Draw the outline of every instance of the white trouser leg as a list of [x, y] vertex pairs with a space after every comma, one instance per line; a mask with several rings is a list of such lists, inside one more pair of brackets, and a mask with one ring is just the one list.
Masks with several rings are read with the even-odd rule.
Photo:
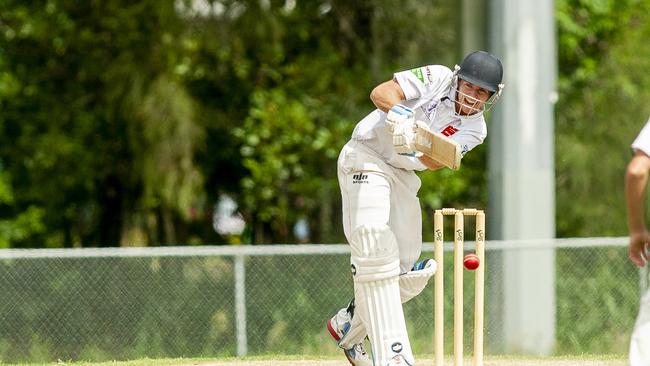
[[[344, 232], [349, 243], [353, 244], [352, 233], [357, 229], [366, 225], [388, 225], [394, 234], [397, 241], [400, 273], [407, 273], [421, 254], [422, 238], [421, 230], [422, 223], [420, 203], [417, 195], [421, 182], [414, 172], [394, 168], [388, 165], [373, 152], [358, 142], [352, 141], [344, 147], [339, 157], [338, 166], [338, 177], [342, 195]], [[361, 318], [354, 316], [349, 336], [343, 337], [357, 342], [347, 345], [346, 349], [362, 341], [366, 334], [367, 324], [356, 329], [355, 324], [361, 323]], [[355, 282], [355, 298], [358, 304], [358, 288], [363, 288]], [[403, 321], [403, 312], [398, 294], [399, 310]], [[409, 344], [408, 349], [409, 356], [408, 362], [412, 363], [412, 355]], [[377, 352], [375, 343], [371, 342], [375, 353]], [[374, 338], [371, 329], [370, 338]]]
[[363, 225], [352, 233], [351, 242], [351, 267], [353, 275], [355, 294], [355, 317], [359, 318], [368, 331], [374, 359], [377, 366], [387, 366], [392, 359], [403, 359], [409, 365], [414, 365], [414, 360], [408, 336], [400, 297], [399, 280], [399, 260], [397, 244], [393, 235], [387, 225]]
[[342, 149], [338, 162], [338, 178], [342, 196], [343, 216], [343, 226], [346, 239], [350, 243], [350, 235], [358, 227], [364, 224], [387, 224], [397, 239], [399, 250], [401, 274], [409, 271], [420, 256], [422, 245], [422, 225], [421, 208], [417, 194], [421, 183], [419, 177], [413, 172], [394, 168], [384, 162], [370, 150], [359, 142], [351, 141]]
[[646, 291], [641, 300], [640, 309], [631, 338], [629, 357], [629, 366], [646, 366], [650, 365], [650, 291]]

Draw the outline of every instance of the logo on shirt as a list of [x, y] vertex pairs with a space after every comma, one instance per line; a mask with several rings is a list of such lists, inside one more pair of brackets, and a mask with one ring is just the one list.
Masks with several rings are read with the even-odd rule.
[[368, 179], [368, 175], [360, 173], [353, 175], [353, 179], [352, 183], [355, 184], [367, 184], [369, 183]]
[[456, 133], [459, 130], [454, 127], [450, 125], [441, 131], [441, 132], [443, 135], [448, 137]]
[[[428, 66], [424, 66], [426, 67], [415, 68], [410, 70], [423, 84], [429, 84], [433, 82], [433, 78], [431, 70]], [[423, 69], [426, 74], [426, 79], [424, 74], [423, 73]]]
[[421, 68], [416, 68], [411, 70], [410, 71], [423, 83], [424, 83], [424, 79], [423, 74]]
[[428, 66], [425, 67], [427, 79], [429, 83], [431, 83], [433, 82], [433, 78], [431, 70]]
[[423, 106], [422, 105], [422, 110], [429, 120], [433, 120], [434, 116], [435, 118], [435, 113], [439, 104], [439, 100], [434, 100], [429, 103]]

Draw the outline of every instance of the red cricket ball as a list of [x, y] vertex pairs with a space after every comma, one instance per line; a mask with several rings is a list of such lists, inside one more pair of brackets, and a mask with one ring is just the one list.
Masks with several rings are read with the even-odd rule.
[[466, 256], [465, 254], [463, 261], [464, 267], [468, 270], [474, 270], [478, 268], [480, 264], [480, 260], [476, 254], [467, 254]]

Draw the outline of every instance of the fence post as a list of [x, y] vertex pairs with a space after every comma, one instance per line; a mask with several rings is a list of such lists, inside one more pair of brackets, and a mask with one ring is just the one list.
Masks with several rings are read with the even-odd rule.
[[237, 356], [242, 357], [247, 355], [247, 338], [246, 315], [246, 303], [245, 270], [245, 259], [244, 255], [235, 255], [234, 260], [235, 296], [235, 310], [237, 349]]

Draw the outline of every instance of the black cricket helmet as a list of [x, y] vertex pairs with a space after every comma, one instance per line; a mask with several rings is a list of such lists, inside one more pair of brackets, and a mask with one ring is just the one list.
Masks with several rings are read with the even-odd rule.
[[475, 113], [489, 111], [494, 105], [499, 98], [504, 86], [502, 82], [503, 74], [503, 68], [500, 60], [495, 56], [484, 51], [474, 51], [466, 56], [463, 60], [460, 65], [456, 65], [454, 73], [457, 78], [478, 86], [492, 93], [489, 99], [484, 102], [480, 101], [473, 97], [464, 94], [459, 91], [457, 82], [456, 85], [457, 95], [463, 95], [464, 99], [471, 103], [466, 102], [460, 103], [457, 98], [456, 103], [469, 108]]
[[459, 78], [478, 86], [489, 91], [494, 93], [499, 91], [502, 87], [503, 68], [500, 60], [495, 56], [484, 51], [474, 51], [465, 57], [459, 66], [458, 75]]

